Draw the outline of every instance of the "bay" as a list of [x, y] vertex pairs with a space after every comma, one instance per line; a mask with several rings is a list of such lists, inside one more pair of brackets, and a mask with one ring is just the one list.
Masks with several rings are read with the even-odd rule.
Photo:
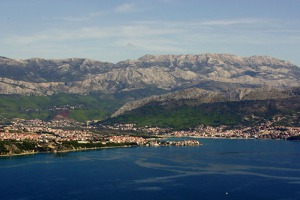
[[280, 199], [295, 200], [300, 199], [300, 143], [281, 140], [245, 140], [223, 139], [199, 139], [204, 146], [180, 147], [140, 147], [107, 149], [92, 151], [73, 152], [53, 154], [41, 154], [0, 158], [0, 200], [21, 200], [42, 199], [46, 200], [59, 199], [144, 199], [237, 199], [241, 200], [254, 199]]

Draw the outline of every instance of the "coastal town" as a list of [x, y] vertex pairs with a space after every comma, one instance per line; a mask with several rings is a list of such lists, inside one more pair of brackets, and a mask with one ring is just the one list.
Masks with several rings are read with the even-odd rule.
[[[13, 119], [9, 125], [4, 125], [0, 126], [0, 140], [14, 140], [18, 141], [27, 140], [39, 141], [44, 142], [55, 141], [59, 142], [64, 141], [97, 141], [110, 140], [112, 136], [117, 137], [121, 141], [120, 137], [124, 137], [130, 135], [139, 136], [142, 134], [148, 137], [188, 137], [211, 138], [233, 138], [256, 139], [287, 139], [290, 137], [300, 135], [300, 127], [296, 127], [278, 126], [274, 125], [274, 121], [268, 121], [257, 126], [250, 127], [240, 126], [233, 127], [223, 126], [225, 125], [216, 127], [203, 125], [187, 130], [174, 130], [171, 128], [149, 127], [139, 127], [134, 124], [115, 124], [111, 125], [93, 124], [89, 122], [85, 123], [80, 123], [73, 120], [60, 120], [44, 121], [37, 119], [32, 120], [18, 119]], [[144, 142], [137, 140], [136, 144], [144, 144]], [[134, 142], [132, 141], [124, 141], [127, 142]]]
[[11, 155], [28, 154], [40, 152], [55, 152], [79, 150], [94, 149], [109, 147], [117, 147], [124, 146], [122, 147], [137, 146], [197, 146], [201, 145], [199, 141], [195, 140], [169, 141], [164, 140], [156, 135], [149, 136], [146, 138], [136, 134], [130, 135], [131, 132], [109, 131], [97, 130], [97, 128], [86, 124], [81, 124], [71, 120], [55, 120], [47, 122], [38, 119], [34, 120], [15, 119], [10, 125], [1, 126], [0, 131], [0, 155]]
[[208, 126], [201, 125], [191, 129], [187, 130], [174, 130], [171, 128], [147, 127], [138, 127], [134, 124], [123, 124], [105, 125], [101, 126], [105, 129], [117, 130], [122, 131], [145, 132], [149, 134], [158, 135], [166, 137], [187, 137], [210, 138], [230, 138], [253, 139], [287, 139], [291, 137], [298, 136], [300, 135], [300, 127], [280, 126], [274, 125], [274, 121], [269, 121], [256, 126], [239, 126], [231, 127], [223, 125], [218, 127]]
[[[201, 144], [197, 141], [189, 140], [190, 141], [176, 142], [168, 141], [160, 142], [156, 140], [148, 140], [142, 137], [134, 136], [129, 136], [128, 134], [122, 135], [117, 135], [113, 133], [107, 134], [103, 134], [103, 132], [91, 131], [90, 129], [72, 130], [65, 130], [58, 128], [51, 128], [45, 125], [56, 125], [56, 122], [51, 123], [44, 123], [40, 120], [34, 120], [24, 121], [22, 120], [23, 123], [15, 123], [13, 127], [12, 125], [0, 129], [0, 141], [6, 140], [19, 141], [23, 141], [27, 140], [46, 143], [53, 142], [77, 141], [81, 143], [90, 142], [97, 142], [101, 141], [104, 145], [107, 142], [113, 143], [134, 144], [140, 146], [144, 145], [147, 146], [158, 146], [162, 145], [167, 146], [186, 146], [197, 145]], [[35, 123], [34, 127], [31, 123]], [[66, 124], [69, 122], [65, 122]], [[27, 126], [24, 125], [27, 124]]]
[[[275, 124], [277, 120], [268, 121], [257, 126], [250, 127], [242, 126], [233, 127], [223, 126], [214, 127], [201, 125], [187, 130], [174, 130], [171, 128], [149, 127], [140, 127], [135, 124], [118, 124], [108, 125], [90, 122], [80, 123], [73, 120], [61, 120], [43, 121], [38, 119], [30, 120], [20, 119], [18, 118], [13, 120], [8, 124], [0, 126], [0, 155], [9, 155], [21, 153], [54, 152], [69, 151], [87, 149], [94, 149], [107, 147], [132, 146], [198, 146], [202, 144], [197, 140], [192, 138], [216, 138], [239, 139], [281, 139], [285, 140], [294, 137], [298, 138], [300, 135], [300, 127], [296, 127], [279, 126]], [[24, 144], [29, 150], [23, 152]], [[177, 138], [176, 140], [171, 138]]]

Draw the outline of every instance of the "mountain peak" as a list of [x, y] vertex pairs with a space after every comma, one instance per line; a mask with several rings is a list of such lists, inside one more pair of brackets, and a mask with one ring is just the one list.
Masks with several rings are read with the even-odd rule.
[[49, 59], [33, 58], [25, 60], [16, 60], [2, 57], [0, 60], [0, 90], [0, 94], [22, 93], [37, 94], [46, 94], [55, 92], [78, 93], [86, 93], [98, 91], [110, 93], [138, 90], [146, 90], [150, 88], [155, 88], [159, 90], [172, 91], [180, 90], [194, 87], [212, 90], [216, 88], [237, 87], [260, 87], [264, 86], [277, 87], [284, 87], [300, 86], [300, 69], [289, 62], [266, 56], [258, 56], [244, 57], [228, 54], [218, 54], [208, 53], [196, 55], [189, 54], [181, 55], [146, 55], [141, 57], [137, 60], [130, 60], [122, 61], [116, 64], [91, 60], [82, 58], [54, 59]]
[[[255, 56], [245, 57], [229, 54], [205, 53], [207, 54], [192, 55], [194, 54], [172, 55], [174, 54], [164, 55], [154, 55], [148, 54], [139, 58], [137, 61], [142, 62], [161, 62], [180, 63], [184, 62], [199, 63], [222, 64], [246, 65], [250, 65], [269, 66], [273, 65], [280, 66], [278, 65], [291, 66], [296, 66], [291, 63], [283, 60], [278, 59], [268, 56]], [[130, 61], [133, 62], [135, 61]]]
[[287, 61], [281, 60], [273, 57], [267, 56], [260, 56], [254, 55], [256, 56], [252, 56], [247, 58], [246, 59], [249, 64], [263, 65], [267, 66], [274, 65], [279, 65], [292, 66], [296, 66], [291, 63]]
[[137, 59], [140, 61], [146, 61], [151, 60], [156, 58], [156, 56], [155, 55], [147, 54]]

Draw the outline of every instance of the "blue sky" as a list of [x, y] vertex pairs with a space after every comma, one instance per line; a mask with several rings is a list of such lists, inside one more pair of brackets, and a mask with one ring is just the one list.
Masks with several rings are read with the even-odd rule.
[[73, 57], [88, 58], [102, 61], [115, 62], [127, 59], [136, 59], [146, 54], [191, 54], [214, 53], [227, 53], [243, 56], [266, 55], [290, 61], [300, 67], [300, 0], [294, 0], [149, 0], [19, 0], [0, 0], [0, 56], [23, 59], [35, 57], [48, 58], [68, 58]]

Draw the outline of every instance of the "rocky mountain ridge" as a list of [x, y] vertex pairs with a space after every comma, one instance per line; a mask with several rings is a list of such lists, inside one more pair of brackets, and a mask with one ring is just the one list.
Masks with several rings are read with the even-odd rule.
[[94, 92], [114, 93], [152, 88], [157, 88], [167, 91], [177, 91], [192, 88], [200, 88], [208, 90], [213, 90], [217, 88], [225, 89], [239, 87], [253, 88], [262, 87], [272, 87], [283, 88], [296, 87], [300, 86], [300, 68], [289, 62], [270, 57], [262, 56], [243, 57], [226, 54], [203, 54], [199, 55], [146, 55], [136, 60], [126, 60], [115, 64], [110, 63], [78, 58], [50, 60], [37, 58], [22, 60], [18, 60], [0, 57], [0, 94], [46, 95], [50, 95], [57, 93], [87, 94]]
[[190, 88], [185, 90], [175, 92], [162, 95], [155, 95], [138, 100], [129, 102], [122, 106], [119, 110], [114, 113], [111, 117], [115, 117], [123, 114], [130, 111], [144, 106], [151, 103], [158, 103], [161, 105], [167, 105], [174, 104], [179, 105], [196, 106], [207, 103], [226, 102], [236, 101], [255, 100], [281, 99], [293, 97], [300, 96], [300, 88], [281, 89], [269, 88], [240, 88], [232, 90], [211, 91], [198, 88]]

